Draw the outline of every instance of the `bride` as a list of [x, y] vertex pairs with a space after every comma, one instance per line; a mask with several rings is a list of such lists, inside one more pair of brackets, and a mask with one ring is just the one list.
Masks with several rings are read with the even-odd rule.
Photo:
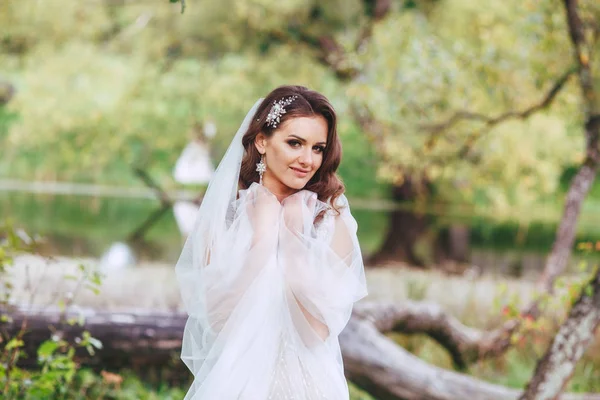
[[175, 269], [189, 317], [184, 332], [181, 357], [194, 375], [194, 380], [186, 398], [197, 400], [312, 400], [317, 399], [340, 400], [349, 399], [338, 338], [349, 319], [353, 303], [367, 295], [367, 290], [361, 253], [356, 235], [357, 225], [351, 214], [342, 183], [336, 174], [342, 151], [336, 128], [336, 113], [324, 95], [300, 86], [281, 86], [256, 102], [247, 115], [217, 169], [204, 196], [193, 231], [186, 242]]

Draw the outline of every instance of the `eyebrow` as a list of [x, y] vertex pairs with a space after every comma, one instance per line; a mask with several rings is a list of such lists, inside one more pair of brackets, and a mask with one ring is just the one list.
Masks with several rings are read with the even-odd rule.
[[[303, 138], [293, 134], [291, 134], [287, 136], [296, 138], [301, 141], [301, 142], [306, 143], [306, 140]], [[315, 144], [325, 145], [324, 146], [326, 145], [326, 142], [319, 142]]]

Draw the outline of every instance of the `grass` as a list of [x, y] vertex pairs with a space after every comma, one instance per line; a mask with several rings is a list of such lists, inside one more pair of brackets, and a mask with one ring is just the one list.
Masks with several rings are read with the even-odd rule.
[[[530, 300], [533, 293], [533, 282], [487, 276], [469, 279], [458, 276], [448, 276], [440, 272], [432, 271], [422, 271], [393, 266], [382, 268], [367, 268], [367, 276], [369, 295], [364, 301], [402, 301], [406, 299], [425, 300], [442, 304], [444, 308], [464, 322], [476, 326], [484, 326], [490, 319], [490, 310], [494, 309], [494, 303], [501, 296], [507, 298], [518, 297], [524, 301]], [[132, 308], [147, 308], [157, 310], [181, 310], [180, 297], [173, 264], [153, 262], [145, 262], [125, 270], [107, 272], [100, 296], [84, 292], [78, 298], [78, 305], [113, 310]], [[94, 268], [98, 266], [98, 259], [55, 257], [51, 263], [47, 264], [44, 258], [31, 255], [23, 255], [15, 258], [14, 279], [15, 288], [14, 297], [17, 302], [25, 301], [27, 297], [27, 275], [38, 277], [44, 274], [44, 285], [39, 290], [37, 297], [40, 303], [51, 300], [54, 292], [65, 292], [73, 290], [74, 282], [62, 279], [63, 274], [74, 274], [81, 263]], [[506, 291], [500, 284], [507, 286]]]

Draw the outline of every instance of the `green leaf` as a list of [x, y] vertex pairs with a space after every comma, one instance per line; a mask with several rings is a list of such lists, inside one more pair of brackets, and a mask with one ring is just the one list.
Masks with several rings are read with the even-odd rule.
[[51, 357], [54, 352], [59, 348], [61, 344], [59, 342], [52, 340], [47, 340], [40, 345], [38, 349], [38, 360], [43, 361], [44, 361]]
[[7, 344], [5, 348], [7, 350], [11, 350], [17, 348], [23, 347], [24, 345], [24, 344], [23, 340], [15, 338], [12, 338]]
[[102, 349], [103, 347], [102, 342], [99, 340], [93, 337], [90, 337], [88, 340], [91, 345], [98, 349]]
[[64, 299], [60, 299], [57, 304], [61, 313], [64, 312], [66, 306], [65, 303]]
[[102, 282], [102, 274], [101, 274], [98, 272], [94, 272], [92, 275], [91, 282], [96, 285], [99, 286], [101, 286]]
[[594, 295], [594, 290], [592, 284], [588, 284], [584, 289], [584, 292], [586, 296], [591, 297]]

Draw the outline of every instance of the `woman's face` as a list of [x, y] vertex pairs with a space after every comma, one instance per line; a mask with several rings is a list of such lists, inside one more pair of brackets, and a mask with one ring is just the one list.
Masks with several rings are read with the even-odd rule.
[[298, 117], [287, 120], [276, 130], [270, 138], [261, 133], [257, 135], [255, 144], [260, 154], [264, 154], [264, 161], [267, 167], [263, 175], [263, 185], [281, 200], [286, 197], [304, 188], [320, 167], [323, 160], [323, 152], [327, 143], [328, 124], [324, 117], [320, 116], [313, 117]]

